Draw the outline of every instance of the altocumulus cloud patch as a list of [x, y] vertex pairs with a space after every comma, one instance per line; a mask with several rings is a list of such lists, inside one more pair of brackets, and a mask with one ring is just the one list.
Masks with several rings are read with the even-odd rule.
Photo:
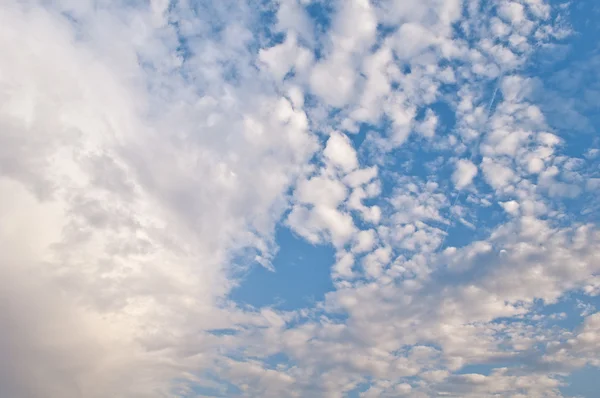
[[0, 4], [0, 356], [0, 396], [13, 398], [196, 397], [593, 397], [600, 388], [600, 254], [600, 150], [598, 108], [600, 102], [598, 8], [594, 1], [564, 2], [545, 0], [436, 0], [122, 1], [16, 0]]

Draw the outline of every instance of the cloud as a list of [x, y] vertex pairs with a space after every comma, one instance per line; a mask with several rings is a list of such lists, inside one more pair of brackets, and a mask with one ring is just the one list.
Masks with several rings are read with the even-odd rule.
[[335, 166], [338, 167], [345, 172], [350, 172], [357, 168], [358, 164], [357, 155], [348, 138], [340, 133], [334, 132], [330, 137], [323, 152], [325, 158]]
[[[600, 234], [594, 212], [598, 182], [597, 141], [584, 135], [595, 129], [596, 85], [586, 83], [597, 69], [597, 58], [556, 65], [542, 62], [546, 50], [569, 38], [568, 6], [554, 6], [542, 0], [478, 3], [455, 0], [310, 2], [293, 0], [255, 4], [242, 0], [182, 2], [44, 2], [33, 0], [0, 5], [0, 324], [7, 325], [0, 337], [0, 395], [13, 397], [180, 397], [196, 395], [239, 396], [362, 396], [561, 397], [571, 372], [585, 366], [598, 367], [599, 317], [588, 301], [599, 294]], [[245, 276], [261, 264], [281, 284], [296, 284], [276, 262], [276, 252], [294, 244], [278, 240], [280, 228], [288, 228], [300, 239], [331, 248], [336, 255], [326, 270], [332, 281], [315, 280], [314, 286], [327, 286], [313, 305], [285, 310], [234, 301], [233, 288], [255, 282]]]
[[[249, 248], [268, 258], [272, 249], [271, 231], [285, 208], [285, 192], [316, 149], [316, 141], [309, 132], [305, 113], [278, 96], [249, 61], [255, 56], [237, 42], [245, 34], [243, 17], [215, 38], [201, 31], [188, 41], [189, 55], [178, 55], [178, 35], [188, 36], [182, 29], [204, 24], [188, 10], [174, 7], [168, 18], [179, 21], [181, 30], [166, 22], [166, 8], [138, 6], [122, 8], [115, 4], [95, 7], [85, 3], [43, 5], [31, 2], [2, 5], [2, 52], [0, 93], [4, 106], [0, 115], [2, 151], [0, 181], [3, 199], [2, 249], [3, 299], [2, 317], [12, 327], [1, 339], [2, 354], [16, 366], [2, 369], [2, 395], [63, 397], [78, 396], [152, 396], [171, 393], [175, 380], [191, 380], [218, 357], [217, 347], [231, 344], [208, 334], [205, 330], [229, 326], [247, 316], [242, 311], [219, 304], [234, 285], [228, 264], [238, 250]], [[231, 82], [228, 67], [236, 71], [242, 83]], [[218, 58], [231, 58], [235, 64], [221, 64]], [[24, 371], [35, 363], [36, 373]]]
[[375, 231], [371, 229], [372, 230], [360, 231], [357, 235], [356, 243], [352, 250], [359, 253], [362, 252], [367, 252], [371, 250], [375, 244], [376, 240], [376, 235]]
[[266, 64], [269, 70], [277, 81], [283, 80], [288, 73], [293, 69], [294, 73], [301, 74], [309, 68], [312, 62], [312, 54], [306, 49], [298, 46], [297, 41], [294, 35], [290, 33], [286, 38], [285, 42], [267, 49], [262, 49], [259, 54], [259, 59]]
[[469, 160], [462, 159], [457, 162], [457, 166], [455, 171], [452, 176], [453, 181], [457, 189], [461, 189], [471, 184], [478, 172], [478, 167]]
[[495, 189], [500, 190], [507, 188], [515, 181], [516, 177], [512, 169], [504, 165], [489, 158], [484, 158], [482, 162], [482, 168], [485, 180]]

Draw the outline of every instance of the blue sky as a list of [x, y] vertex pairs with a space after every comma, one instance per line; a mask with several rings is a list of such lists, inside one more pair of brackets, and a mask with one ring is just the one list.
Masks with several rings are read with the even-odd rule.
[[595, 1], [513, 0], [133, 0], [19, 0], [0, 5], [0, 220], [0, 298], [0, 353], [8, 365], [0, 366], [0, 396], [41, 398], [166, 397], [595, 397], [600, 389], [600, 151], [599, 6]]

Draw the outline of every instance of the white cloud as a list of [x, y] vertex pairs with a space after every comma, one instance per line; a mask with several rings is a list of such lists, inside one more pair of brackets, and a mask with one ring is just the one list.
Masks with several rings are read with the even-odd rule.
[[457, 189], [461, 189], [471, 184], [473, 180], [478, 173], [478, 167], [469, 160], [465, 159], [462, 159], [457, 162], [456, 168], [452, 176], [452, 179]]
[[348, 278], [353, 276], [352, 268], [355, 260], [353, 255], [350, 253], [344, 253], [340, 255], [333, 267], [334, 276], [339, 277]]
[[283, 80], [287, 73], [293, 69], [295, 73], [302, 74], [310, 67], [313, 61], [312, 53], [308, 50], [299, 46], [293, 33], [289, 33], [284, 42], [268, 49], [262, 49], [259, 54], [259, 59], [267, 65], [269, 70], [277, 81]]
[[310, 78], [310, 85], [312, 92], [322, 98], [327, 105], [341, 108], [351, 103], [355, 95], [359, 76], [355, 68], [355, 56], [362, 53], [372, 45], [376, 37], [377, 27], [377, 21], [374, 14], [373, 8], [368, 0], [350, 0], [342, 3], [332, 22], [332, 28], [330, 32], [330, 39], [327, 45], [327, 53], [323, 60], [317, 63], [313, 69]]
[[369, 167], [371, 168], [360, 169], [353, 172], [344, 177], [344, 182], [348, 184], [350, 187], [355, 188], [362, 185], [366, 184], [370, 182], [377, 177], [378, 171], [377, 167]]
[[311, 21], [301, 1], [295, 0], [284, 0], [279, 3], [279, 7], [277, 11], [277, 27], [279, 31], [292, 32], [311, 42], [314, 40]]
[[525, 10], [523, 6], [517, 2], [510, 1], [501, 4], [499, 8], [498, 13], [509, 22], [512, 24], [517, 24], [521, 22], [525, 19]]
[[484, 158], [481, 165], [485, 179], [494, 189], [499, 190], [505, 189], [515, 182], [516, 177], [512, 169], [489, 158]]
[[529, 159], [527, 166], [529, 172], [535, 174], [539, 173], [543, 170], [544, 166], [544, 163], [542, 159], [536, 157]]
[[299, 202], [315, 205], [322, 205], [332, 207], [336, 207], [347, 197], [347, 189], [340, 181], [318, 176], [307, 180], [301, 180], [297, 186], [295, 196]]
[[[10, 106], [0, 110], [0, 187], [2, 191], [0, 239], [3, 284], [0, 294], [11, 306], [0, 309], [3, 322], [13, 326], [0, 338], [0, 351], [13, 365], [0, 371], [0, 395], [41, 397], [120, 396], [141, 397], [172, 394], [173, 383], [214, 364], [218, 345], [231, 345], [204, 330], [232, 326], [253, 317], [235, 309], [223, 309], [220, 304], [234, 283], [227, 278], [227, 261], [239, 248], [250, 247], [268, 257], [274, 224], [284, 209], [284, 194], [316, 148], [303, 112], [291, 108], [254, 69], [243, 64], [253, 57], [243, 46], [247, 31], [230, 26], [223, 36], [188, 42], [198, 56], [189, 53], [188, 64], [199, 66], [183, 73], [181, 56], [176, 55], [176, 33], [162, 16], [165, 4], [152, 3], [153, 8], [102, 5], [55, 3], [42, 6], [32, 2], [1, 5], [0, 98]], [[189, 28], [207, 23], [174, 6], [170, 16]], [[234, 59], [243, 83], [234, 87], [228, 80], [226, 68], [218, 59]], [[240, 8], [238, 23], [244, 25], [244, 9]], [[61, 11], [71, 12], [73, 22], [62, 16]]]
[[432, 111], [429, 108], [426, 112], [425, 118], [422, 123], [419, 124], [417, 128], [417, 132], [422, 135], [428, 138], [432, 138], [435, 134], [436, 129], [438, 125], [438, 118], [436, 114]]
[[350, 67], [348, 59], [341, 55], [338, 55], [323, 62], [318, 63], [312, 71], [310, 82], [311, 90], [318, 95], [329, 105], [336, 107], [342, 107], [349, 102], [354, 92], [356, 83], [356, 72]]
[[513, 216], [517, 215], [520, 207], [519, 203], [513, 200], [512, 201], [502, 202], [500, 204], [506, 212]]
[[355, 53], [363, 51], [369, 47], [374, 41], [377, 31], [377, 21], [371, 1], [366, 0], [350, 0], [343, 3], [335, 17], [333, 30], [331, 40], [334, 46], [334, 51], [341, 51], [347, 53]]
[[309, 210], [309, 209], [296, 205], [288, 216], [287, 223], [293, 230], [313, 243], [325, 243], [329, 242], [333, 243], [335, 247], [340, 247], [350, 240], [355, 232], [355, 226], [352, 217], [348, 214], [337, 209], [325, 206], [317, 206]]
[[390, 263], [391, 257], [391, 247], [380, 247], [368, 255], [363, 259], [363, 265], [366, 275], [371, 278], [378, 278], [382, 273], [385, 266]]
[[355, 253], [360, 253], [370, 251], [374, 246], [376, 242], [376, 235], [375, 231], [371, 229], [372, 230], [368, 230], [360, 231], [357, 235], [355, 244], [351, 250]]
[[325, 158], [335, 166], [338, 167], [345, 172], [350, 172], [358, 167], [358, 162], [356, 153], [347, 136], [337, 132], [333, 132], [330, 136], [323, 152]]

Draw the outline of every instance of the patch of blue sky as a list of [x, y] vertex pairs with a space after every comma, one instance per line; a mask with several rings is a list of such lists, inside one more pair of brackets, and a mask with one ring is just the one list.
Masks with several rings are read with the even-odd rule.
[[261, 358], [261, 362], [266, 365], [266, 367], [271, 369], [275, 369], [281, 366], [289, 366], [293, 363], [287, 355], [283, 353], [278, 353]]
[[348, 136], [352, 143], [353, 147], [357, 149], [357, 153], [359, 161], [361, 165], [369, 165], [369, 157], [365, 155], [364, 147], [362, 146], [368, 136], [370, 131], [377, 129], [377, 126], [366, 122], [362, 122], [358, 124], [358, 131], [354, 132], [347, 132]]
[[192, 48], [189, 44], [188, 36], [186, 32], [182, 31], [181, 26], [182, 21], [180, 16], [175, 12], [175, 2], [171, 2], [167, 13], [168, 17], [168, 25], [172, 27], [175, 34], [178, 45], [176, 49], [176, 53], [182, 58], [184, 62], [193, 56]]
[[594, 85], [600, 89], [600, 83], [597, 77], [597, 71], [600, 61], [596, 40], [590, 40], [590, 37], [598, 37], [600, 29], [595, 21], [600, 14], [600, 9], [595, 2], [582, 1], [572, 4], [569, 8], [569, 19], [574, 33], [563, 41], [564, 49], [560, 58], [556, 58], [556, 47], [550, 47], [551, 51], [539, 51], [524, 71], [540, 81], [535, 97], [551, 126], [565, 139], [565, 155], [582, 157], [598, 135], [598, 126], [600, 126], [600, 116], [597, 99], [586, 98], [589, 88]]
[[[552, 220], [552, 224], [558, 227], [565, 228], [573, 227], [574, 224], [597, 224], [600, 220], [599, 214], [597, 214], [595, 206], [598, 195], [598, 192], [592, 192], [585, 194], [584, 192], [575, 198], [571, 199], [563, 199], [559, 198], [553, 202], [555, 202], [555, 206], [560, 214], [560, 216]], [[560, 201], [560, 205], [556, 204]]]
[[600, 369], [596, 367], [588, 366], [576, 370], [571, 373], [564, 379], [565, 385], [559, 388], [562, 394], [568, 397], [587, 398], [597, 398], [600, 391]]
[[[545, 305], [538, 303], [538, 308], [534, 309], [533, 313], [544, 316], [544, 321], [550, 325], [555, 325], [573, 331], [580, 326], [586, 316], [596, 311], [600, 310], [600, 296], [588, 296], [576, 291], [570, 292], [561, 297], [556, 303]], [[555, 316], [560, 314], [564, 314], [564, 316]]]
[[316, 60], [320, 60], [325, 55], [323, 50], [324, 40], [323, 40], [332, 25], [332, 17], [334, 10], [333, 2], [322, 0], [315, 0], [308, 3], [305, 8], [309, 17], [313, 23], [314, 34], [317, 40], [313, 49], [315, 58]]
[[364, 383], [359, 383], [355, 388], [347, 392], [346, 395], [349, 398], [360, 398], [362, 393], [364, 393], [372, 386], [372, 382], [362, 382]]
[[370, 50], [373, 52], [377, 51], [382, 45], [386, 38], [390, 36], [396, 32], [399, 26], [393, 25], [387, 25], [380, 23], [377, 26], [377, 37], [376, 42]]
[[207, 332], [216, 336], [234, 336], [238, 334], [239, 332], [238, 330], [229, 328], [226, 328], [222, 329], [213, 329], [207, 330]]
[[552, 5], [554, 12], [559, 12], [557, 6], [563, 5], [561, 13], [567, 10], [567, 18], [563, 20], [563, 25], [568, 26], [575, 32], [567, 38], [569, 51], [569, 60], [566, 62], [580, 60], [586, 62], [588, 53], [597, 50], [597, 41], [589, 39], [597, 36], [600, 27], [597, 23], [597, 19], [600, 14], [600, 9], [597, 2], [593, 1], [588, 1], [566, 2], [563, 0], [549, 0], [548, 3]]
[[442, 262], [441, 266], [433, 271], [430, 277], [431, 281], [422, 291], [423, 294], [433, 294], [438, 291], [449, 286], [456, 288], [470, 285], [486, 276], [493, 268], [499, 264], [501, 257], [499, 251], [491, 251], [477, 255], [476, 265], [461, 271], [450, 269]]
[[259, 13], [258, 22], [255, 26], [258, 31], [258, 40], [260, 43], [260, 47], [267, 48], [283, 43], [285, 40], [286, 36], [284, 32], [275, 31], [275, 25], [277, 21], [277, 17], [276, 8], [272, 6], [262, 6]]
[[335, 260], [335, 253], [332, 247], [324, 245], [313, 245], [295, 234], [288, 228], [284, 226], [279, 226], [276, 233], [276, 241], [280, 247], [272, 262], [275, 272], [270, 271], [263, 267], [256, 265], [251, 267], [243, 282], [231, 292], [230, 298], [239, 303], [251, 305], [256, 307], [271, 306], [281, 310], [292, 310], [300, 308], [311, 307], [317, 302], [322, 300], [326, 292], [332, 291], [334, 287], [330, 277], [331, 267]]
[[455, 111], [452, 106], [452, 102], [455, 98], [455, 89], [454, 85], [445, 84], [440, 86], [441, 98], [430, 104], [425, 108], [421, 108], [416, 119], [421, 121], [424, 119], [427, 109], [429, 109], [434, 112], [438, 119], [438, 129], [437, 133], [444, 135], [454, 132], [457, 120]]
[[[439, 183], [450, 182], [450, 178], [452, 170], [448, 167], [447, 159], [442, 158], [439, 151], [432, 149], [427, 140], [414, 133], [407, 142], [388, 156], [389, 161], [385, 166], [389, 172], [413, 176], [425, 181], [429, 181], [433, 180]], [[447, 164], [440, 164], [441, 161]]]
[[201, 375], [200, 379], [204, 381], [197, 382], [190, 385], [191, 394], [184, 397], [224, 397], [239, 396], [242, 392], [240, 388], [218, 375], [216, 371], [206, 371]]
[[[488, 237], [491, 227], [485, 228], [478, 224], [476, 229], [457, 220], [455, 215], [451, 220], [451, 224], [449, 228], [445, 230], [446, 236], [439, 248], [440, 252], [449, 247], [453, 247], [460, 248], [466, 246], [475, 241], [482, 240]], [[487, 214], [490, 212], [481, 211], [482, 214]]]
[[325, 0], [315, 0], [307, 3], [305, 7], [308, 14], [312, 19], [314, 24], [317, 28], [320, 33], [326, 33], [330, 28], [332, 24], [332, 16], [334, 12], [334, 2]]
[[468, 374], [478, 374], [482, 375], [487, 376], [491, 375], [495, 369], [506, 367], [514, 368], [516, 364], [512, 361], [499, 361], [482, 364], [469, 364], [464, 366], [454, 373], [461, 375]]

